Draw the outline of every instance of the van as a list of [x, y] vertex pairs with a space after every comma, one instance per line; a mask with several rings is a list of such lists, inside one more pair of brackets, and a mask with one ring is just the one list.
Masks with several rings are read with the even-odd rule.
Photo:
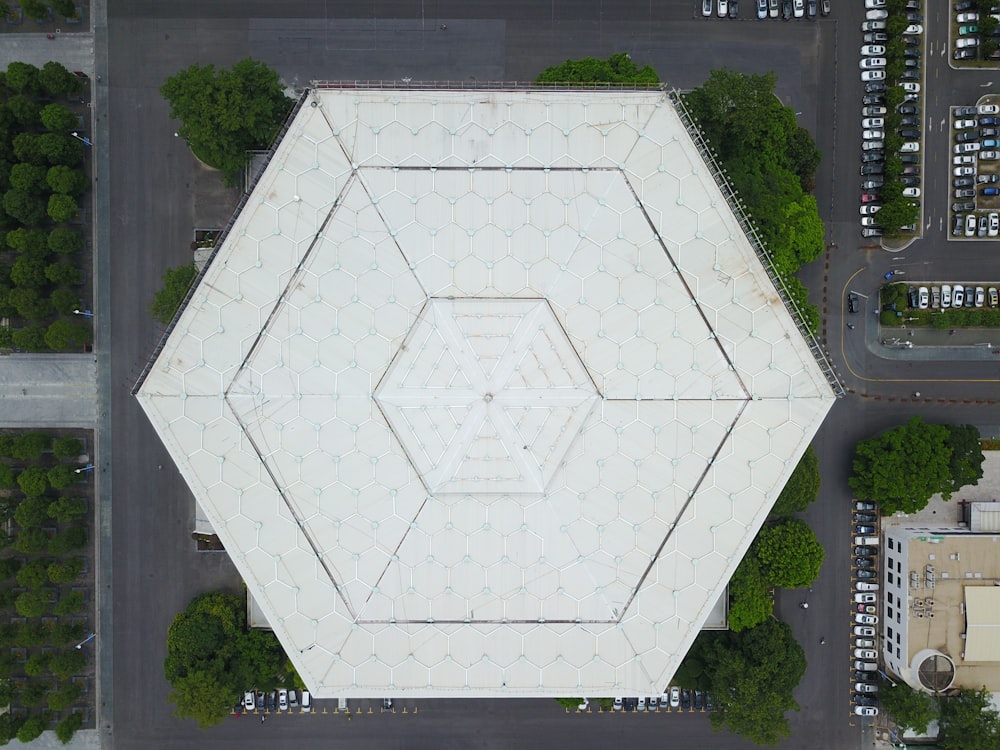
[[860, 661], [854, 661], [854, 669], [861, 671], [873, 672], [878, 670], [878, 666], [876, 662]]
[[301, 711], [304, 713], [311, 713], [311, 694], [306, 690], [301, 691]]
[[872, 536], [854, 536], [854, 546], [879, 546], [879, 538]]
[[338, 702], [337, 711], [348, 711], [348, 701], [346, 697], [338, 697]]

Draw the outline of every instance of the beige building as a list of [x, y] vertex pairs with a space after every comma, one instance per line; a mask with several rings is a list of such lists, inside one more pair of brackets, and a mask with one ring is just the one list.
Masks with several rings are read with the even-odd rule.
[[883, 656], [886, 668], [913, 687], [937, 692], [952, 688], [985, 688], [993, 692], [1000, 691], [1000, 502], [971, 502], [962, 506], [964, 520], [952, 526], [896, 526], [887, 527], [883, 576], [884, 597]]

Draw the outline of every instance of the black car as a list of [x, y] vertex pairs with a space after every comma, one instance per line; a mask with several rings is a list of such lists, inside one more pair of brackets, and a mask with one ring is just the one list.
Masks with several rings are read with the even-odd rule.
[[954, 118], [973, 117], [978, 114], [978, 110], [976, 106], [961, 106], [954, 109]]
[[854, 527], [854, 532], [859, 535], [868, 535], [877, 533], [877, 529], [874, 525], [862, 524], [855, 524]]
[[955, 140], [957, 143], [961, 143], [978, 141], [980, 137], [977, 131], [973, 130], [965, 130], [955, 134]]
[[921, 77], [919, 70], [915, 70], [911, 68], [907, 68], [899, 75], [899, 80], [904, 81], [919, 81]]
[[854, 571], [854, 576], [859, 579], [868, 579], [868, 580], [876, 578], [878, 574], [874, 570], [862, 569], [858, 569]]
[[901, 115], [914, 115], [918, 116], [921, 114], [921, 110], [919, 107], [914, 105], [905, 104], [898, 107], [897, 110]]
[[912, 46], [920, 46], [922, 42], [920, 36], [910, 35], [903, 35], [902, 39], [905, 45]]
[[853, 554], [857, 556], [868, 556], [877, 555], [878, 551], [878, 547], [864, 546], [855, 546], [853, 549]]
[[[681, 706], [682, 710], [690, 710], [692, 701], [691, 691], [688, 689], [682, 689], [681, 694]], [[790, 0], [789, 1], [790, 6]]]
[[920, 187], [920, 179], [918, 176], [907, 175], [898, 179], [906, 187]]
[[898, 130], [900, 136], [908, 139], [915, 140], [920, 139], [921, 135], [921, 131], [914, 129], [908, 128]]
[[969, 187], [974, 185], [976, 183], [972, 177], [959, 177], [957, 178], [953, 178], [953, 186], [956, 188], [964, 188]]
[[900, 160], [903, 164], [920, 164], [920, 157], [918, 154], [910, 153], [904, 153], [899, 156]]
[[864, 512], [855, 512], [853, 515], [853, 521], [861, 523], [873, 523], [877, 522], [877, 518], [876, 514], [872, 513]]
[[901, 126], [910, 127], [919, 127], [921, 123], [920, 118], [911, 116], [903, 116], [900, 121]]
[[268, 691], [265, 696], [266, 708], [268, 712], [275, 712], [277, 699], [274, 691]]
[[697, 711], [702, 711], [704, 708], [704, 694], [699, 690], [694, 690], [694, 709]]
[[783, 0], [782, 7], [782, 16], [784, 20], [789, 21], [793, 16], [793, 7], [792, 0]]
[[884, 152], [879, 152], [869, 151], [863, 153], [861, 157], [861, 163], [871, 163], [884, 161]]
[[867, 683], [876, 682], [878, 677], [877, 673], [860, 670], [855, 670], [853, 673], [853, 677], [854, 681]]
[[863, 98], [863, 104], [867, 106], [876, 106], [885, 104], [885, 96], [878, 94], [866, 94]]
[[739, 10], [738, 5], [738, 0], [730, 0], [728, 7], [728, 12], [729, 18], [737, 18]]
[[705, 711], [711, 712], [715, 710], [715, 705], [714, 700], [710, 692], [705, 692]]
[[951, 210], [956, 213], [961, 212], [969, 212], [975, 210], [975, 203], [966, 201], [967, 202], [956, 202], [951, 205]]
[[918, 308], [918, 294], [916, 286], [908, 286], [907, 293], [908, 307], [913, 308]]
[[858, 557], [854, 559], [854, 567], [862, 569], [875, 569], [875, 562], [873, 559], [866, 557]]
[[857, 313], [859, 308], [859, 299], [857, 295], [853, 292], [849, 292], [847, 298], [848, 304], [848, 308], [850, 313]]
[[964, 48], [954, 50], [953, 55], [953, 60], [964, 60], [975, 59], [977, 55], [976, 49]]
[[919, 166], [911, 165], [903, 168], [903, 175], [914, 176], [919, 176], [921, 173], [921, 169]]
[[888, 89], [887, 84], [882, 81], [870, 81], [865, 84], [864, 91], [869, 94], [876, 93], [885, 93]]
[[860, 694], [854, 694], [852, 697], [853, 702], [857, 705], [862, 706], [873, 706], [877, 705], [877, 700], [871, 696]]
[[909, 22], [913, 24], [919, 24], [923, 23], [923, 18], [922, 14], [914, 12], [906, 13], [906, 17]]
[[860, 168], [860, 173], [862, 176], [871, 175], [881, 175], [884, 171], [884, 164], [880, 163], [872, 163], [868, 164], [863, 164]]
[[959, 236], [963, 234], [963, 231], [965, 219], [964, 215], [960, 214], [954, 214], [953, 217], [952, 234], [955, 236]]
[[956, 12], [968, 11], [973, 9], [977, 7], [977, 3], [973, 0], [962, 0], [959, 2], [954, 3], [953, 8]]
[[258, 712], [265, 710], [265, 694], [259, 690], [256, 694], [256, 709]]
[[876, 32], [868, 32], [863, 35], [864, 41], [867, 44], [883, 44], [888, 41], [888, 33], [881, 31]]
[[919, 47], [904, 47], [904, 57], [907, 58], [919, 59], [922, 55], [921, 51]]
[[964, 307], [973, 307], [974, 303], [975, 295], [975, 291], [973, 287], [967, 286], [964, 290], [965, 292]]

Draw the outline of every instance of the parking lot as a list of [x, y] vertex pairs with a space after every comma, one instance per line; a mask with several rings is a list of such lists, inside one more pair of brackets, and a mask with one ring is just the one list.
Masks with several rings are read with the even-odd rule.
[[852, 629], [851, 666], [850, 680], [852, 684], [851, 699], [853, 714], [861, 716], [874, 716], [878, 714], [877, 702], [880, 642], [879, 638], [878, 589], [879, 515], [877, 505], [873, 502], [853, 500], [852, 529], [853, 536], [851, 625]]

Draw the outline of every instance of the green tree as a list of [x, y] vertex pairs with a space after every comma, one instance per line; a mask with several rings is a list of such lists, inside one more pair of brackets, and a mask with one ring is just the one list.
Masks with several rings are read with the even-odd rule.
[[56, 227], [48, 234], [48, 244], [51, 251], [57, 254], [64, 255], [71, 255], [83, 249], [85, 242], [83, 234], [78, 230], [65, 227]]
[[951, 491], [955, 492], [965, 486], [978, 484], [984, 473], [982, 467], [985, 457], [982, 450], [981, 437], [979, 430], [974, 425], [945, 425], [950, 432], [946, 443], [951, 452], [949, 465], [950, 475]]
[[901, 732], [912, 730], [919, 734], [925, 734], [931, 721], [937, 718], [938, 714], [934, 701], [929, 695], [921, 691], [914, 690], [904, 683], [900, 682], [893, 685], [884, 680], [880, 685], [879, 702], [882, 710], [892, 716]]
[[[44, 339], [45, 334], [47, 329], [43, 326], [32, 326], [20, 329], [14, 333], [14, 343], [20, 348], [26, 351], [40, 352], [48, 349]], [[47, 300], [43, 301], [47, 304]]]
[[756, 627], [737, 633], [713, 634], [703, 652], [706, 673], [710, 678], [711, 691], [721, 709], [710, 715], [711, 726], [717, 731], [725, 728], [760, 745], [776, 744], [791, 733], [786, 712], [800, 709], [792, 694], [805, 672], [806, 662], [803, 650], [795, 640], [788, 624], [770, 618]]
[[71, 136], [53, 133], [42, 133], [38, 138], [40, 151], [50, 165], [59, 164], [74, 167], [81, 163], [83, 156], [84, 144]]
[[10, 216], [22, 224], [29, 226], [41, 223], [45, 217], [45, 199], [41, 196], [14, 189], [10, 189], [3, 196], [3, 209]]
[[951, 468], [951, 432], [947, 426], [928, 424], [915, 415], [904, 425], [886, 431], [857, 445], [853, 462], [853, 474], [848, 483], [858, 496], [879, 502], [883, 513], [890, 514], [897, 512], [913, 513], [923, 508], [934, 494], [940, 493], [947, 501], [956, 487]]
[[576, 60], [568, 59], [560, 65], [550, 67], [541, 72], [535, 82], [556, 84], [575, 83], [655, 84], [660, 82], [655, 70], [649, 65], [638, 68], [626, 51], [612, 54], [607, 60], [588, 57]]
[[49, 561], [42, 559], [37, 559], [29, 562], [20, 569], [17, 574], [17, 581], [22, 587], [33, 590], [41, 589], [49, 583], [48, 568]]
[[53, 657], [50, 663], [50, 668], [53, 673], [60, 677], [65, 678], [79, 673], [85, 665], [86, 661], [85, 651], [72, 648], [61, 651]]
[[940, 743], [944, 750], [995, 750], [1000, 740], [1000, 715], [992, 706], [990, 693], [984, 688], [979, 690], [960, 690], [958, 695], [940, 699], [942, 737]]
[[[29, 255], [44, 259], [49, 254], [48, 239], [46, 232], [41, 229], [29, 229], [22, 227], [7, 233], [6, 238], [8, 246], [16, 250], [20, 253]], [[14, 167], [28, 167], [39, 170], [44, 175], [44, 168], [33, 165], [21, 164]]]
[[79, 78], [58, 62], [51, 61], [44, 64], [38, 74], [38, 82], [50, 95], [57, 96], [81, 93], [83, 86]]
[[14, 513], [14, 520], [23, 528], [27, 528], [37, 526], [42, 526], [49, 521], [48, 507], [50, 503], [49, 499], [43, 496], [26, 497], [18, 506]]
[[771, 617], [773, 612], [773, 603], [768, 582], [761, 572], [759, 562], [754, 554], [751, 552], [746, 555], [730, 581], [728, 590], [730, 601], [728, 616], [728, 628], [734, 632], [739, 632], [758, 625]]
[[18, 732], [24, 721], [23, 717], [13, 715], [13, 713], [9, 712], [0, 716], [0, 743], [5, 744], [16, 737]]
[[40, 120], [42, 125], [50, 131], [64, 134], [77, 130], [79, 122], [77, 117], [64, 106], [57, 104], [50, 104], [41, 109], [40, 114]]
[[44, 258], [34, 255], [21, 255], [14, 263], [11, 269], [12, 281], [20, 287], [38, 288], [47, 285], [45, 270], [46, 266]]
[[26, 554], [32, 554], [44, 551], [48, 547], [49, 541], [47, 534], [40, 528], [33, 528], [22, 529], [18, 531], [12, 546], [16, 551]]
[[38, 81], [39, 69], [35, 66], [29, 63], [19, 62], [15, 61], [8, 64], [5, 75], [5, 82], [7, 86], [14, 91], [32, 94], [40, 91], [40, 86]]
[[88, 186], [88, 181], [85, 175], [81, 170], [61, 165], [50, 167], [46, 176], [46, 186], [56, 193], [61, 193], [76, 197], [81, 196]]
[[20, 560], [12, 557], [4, 557], [0, 559], [0, 580], [7, 580], [13, 577], [18, 571], [22, 564]]
[[24, 666], [24, 670], [27, 675], [35, 677], [42, 675], [48, 670], [51, 659], [51, 652], [39, 652], [29, 657]]
[[816, 146], [813, 137], [805, 128], [800, 127], [790, 136], [786, 156], [786, 166], [799, 177], [802, 190], [808, 192], [815, 187], [815, 173], [822, 159], [822, 154]]
[[79, 699], [82, 693], [82, 687], [76, 683], [65, 681], [60, 684], [58, 688], [50, 693], [48, 697], [48, 706], [51, 711], [61, 711], [66, 709]]
[[16, 486], [16, 479], [13, 470], [6, 464], [0, 464], [0, 488], [12, 488]]
[[[26, 744], [31, 742], [39, 737], [48, 728], [49, 720], [48, 715], [34, 715], [25, 720], [17, 732], [16, 736], [19, 741]], [[34, 4], [38, 0], [19, 0], [27, 15], [29, 9], [25, 6], [29, 3]]]
[[34, 497], [43, 495], [48, 488], [48, 482], [45, 470], [39, 466], [31, 466], [20, 473], [17, 478], [17, 481], [22, 490], [27, 497]]
[[19, 434], [12, 442], [10, 454], [12, 458], [24, 461], [38, 461], [46, 451], [50, 450], [52, 445], [52, 439], [48, 434], [37, 432]]
[[[18, 314], [30, 321], [37, 321], [45, 318], [52, 312], [51, 304], [49, 300], [41, 296], [38, 289], [33, 287], [19, 287], [11, 291], [8, 299], [10, 304], [14, 306]], [[25, 336], [18, 337], [19, 331], [15, 331], [12, 335], [13, 343], [26, 349], [30, 350], [31, 346], [25, 346], [22, 342]], [[39, 339], [44, 348], [44, 336], [45, 328], [41, 328]]]
[[87, 505], [85, 499], [74, 497], [62, 497], [51, 503], [48, 508], [49, 515], [59, 523], [66, 523], [81, 518], [86, 515], [87, 509]]
[[46, 569], [46, 574], [49, 581], [55, 584], [72, 583], [78, 578], [83, 567], [82, 561], [78, 558], [72, 558], [68, 560], [51, 562]]
[[82, 609], [85, 603], [82, 592], [78, 591], [74, 591], [61, 597], [54, 608], [54, 613], [59, 616], [64, 616], [72, 614]]
[[61, 556], [80, 549], [86, 545], [88, 540], [86, 529], [81, 524], [75, 524], [55, 536], [48, 545], [49, 554], [56, 556]]
[[49, 609], [50, 597], [47, 592], [39, 590], [30, 590], [22, 593], [18, 596], [15, 602], [15, 609], [21, 616], [28, 617], [38, 617], [46, 613]]
[[167, 324], [171, 321], [197, 274], [197, 270], [192, 263], [167, 269], [162, 276], [163, 286], [156, 294], [149, 308], [150, 315], [158, 322]]
[[[43, 19], [47, 18], [50, 11], [49, 7], [40, 0], [19, 0], [19, 3], [26, 17], [33, 19]], [[29, 741], [21, 739], [22, 742]]]
[[75, 712], [64, 717], [56, 726], [55, 731], [56, 736], [64, 745], [69, 743], [77, 730], [81, 729], [83, 722], [82, 714]]
[[52, 8], [59, 14], [69, 19], [75, 18], [77, 14], [76, 8], [74, 0], [51, 0]]
[[222, 171], [227, 184], [233, 184], [248, 162], [247, 151], [266, 147], [277, 133], [293, 102], [284, 93], [276, 72], [259, 62], [248, 58], [236, 63], [231, 70], [217, 70], [211, 65], [202, 66], [195, 64], [167, 79], [159, 91], [170, 104], [170, 117], [181, 122], [178, 132], [203, 162]]
[[19, 702], [26, 706], [33, 707], [40, 705], [44, 700], [49, 690], [49, 685], [48, 681], [36, 680], [29, 681], [21, 690], [19, 696]]
[[[44, 273], [47, 279], [52, 283], [73, 286], [79, 285], [81, 281], [81, 272], [78, 266], [70, 260], [64, 259], [52, 264], [45, 266]], [[53, 194], [52, 198], [61, 197]], [[81, 324], [77, 322], [77, 330]]]
[[45, 164], [45, 157], [41, 149], [41, 145], [40, 136], [32, 133], [24, 132], [15, 136], [12, 142], [15, 157], [21, 162], [27, 162], [35, 164]]
[[30, 129], [37, 127], [40, 123], [40, 106], [32, 97], [23, 95], [18, 95], [10, 98], [7, 102], [7, 106], [10, 112], [18, 123], [25, 128]]
[[899, 232], [902, 227], [916, 223], [919, 217], [920, 209], [912, 200], [904, 198], [895, 201], [884, 203], [877, 216], [879, 224], [884, 233], [891, 235]]
[[754, 551], [759, 561], [762, 575], [774, 585], [789, 588], [796, 588], [810, 585], [817, 577], [824, 558], [824, 551], [812, 530], [806, 522], [796, 518], [786, 518], [770, 524], [761, 529], [753, 546]]
[[65, 645], [76, 642], [83, 638], [84, 632], [83, 624], [59, 620], [52, 629], [51, 634], [51, 642], [56, 645]]
[[79, 206], [72, 196], [60, 193], [56, 193], [49, 196], [47, 212], [53, 221], [58, 223], [69, 222], [76, 216], [79, 211]]
[[60, 460], [75, 459], [80, 455], [83, 450], [83, 442], [74, 436], [61, 436], [52, 441], [52, 450], [55, 457]]
[[220, 723], [226, 718], [237, 696], [233, 689], [218, 672], [200, 670], [191, 672], [172, 681], [169, 701], [175, 704], [174, 717], [195, 719], [202, 730]]
[[50, 324], [45, 336], [46, 344], [54, 351], [78, 349], [91, 342], [91, 335], [89, 326], [85, 323], [59, 319]]
[[771, 512], [772, 517], [784, 516], [803, 511], [818, 498], [820, 486], [820, 479], [818, 458], [811, 444], [806, 450], [782, 490]]
[[[40, 194], [48, 192], [48, 186], [46, 182], [46, 168], [41, 165], [25, 162], [13, 165], [10, 170], [9, 180], [11, 188], [29, 194]], [[16, 247], [11, 240], [10, 232], [7, 239], [8, 243], [11, 247]]]
[[64, 464], [60, 464], [50, 469], [47, 473], [47, 478], [49, 483], [54, 489], [61, 490], [80, 480], [80, 475], [71, 467]]

